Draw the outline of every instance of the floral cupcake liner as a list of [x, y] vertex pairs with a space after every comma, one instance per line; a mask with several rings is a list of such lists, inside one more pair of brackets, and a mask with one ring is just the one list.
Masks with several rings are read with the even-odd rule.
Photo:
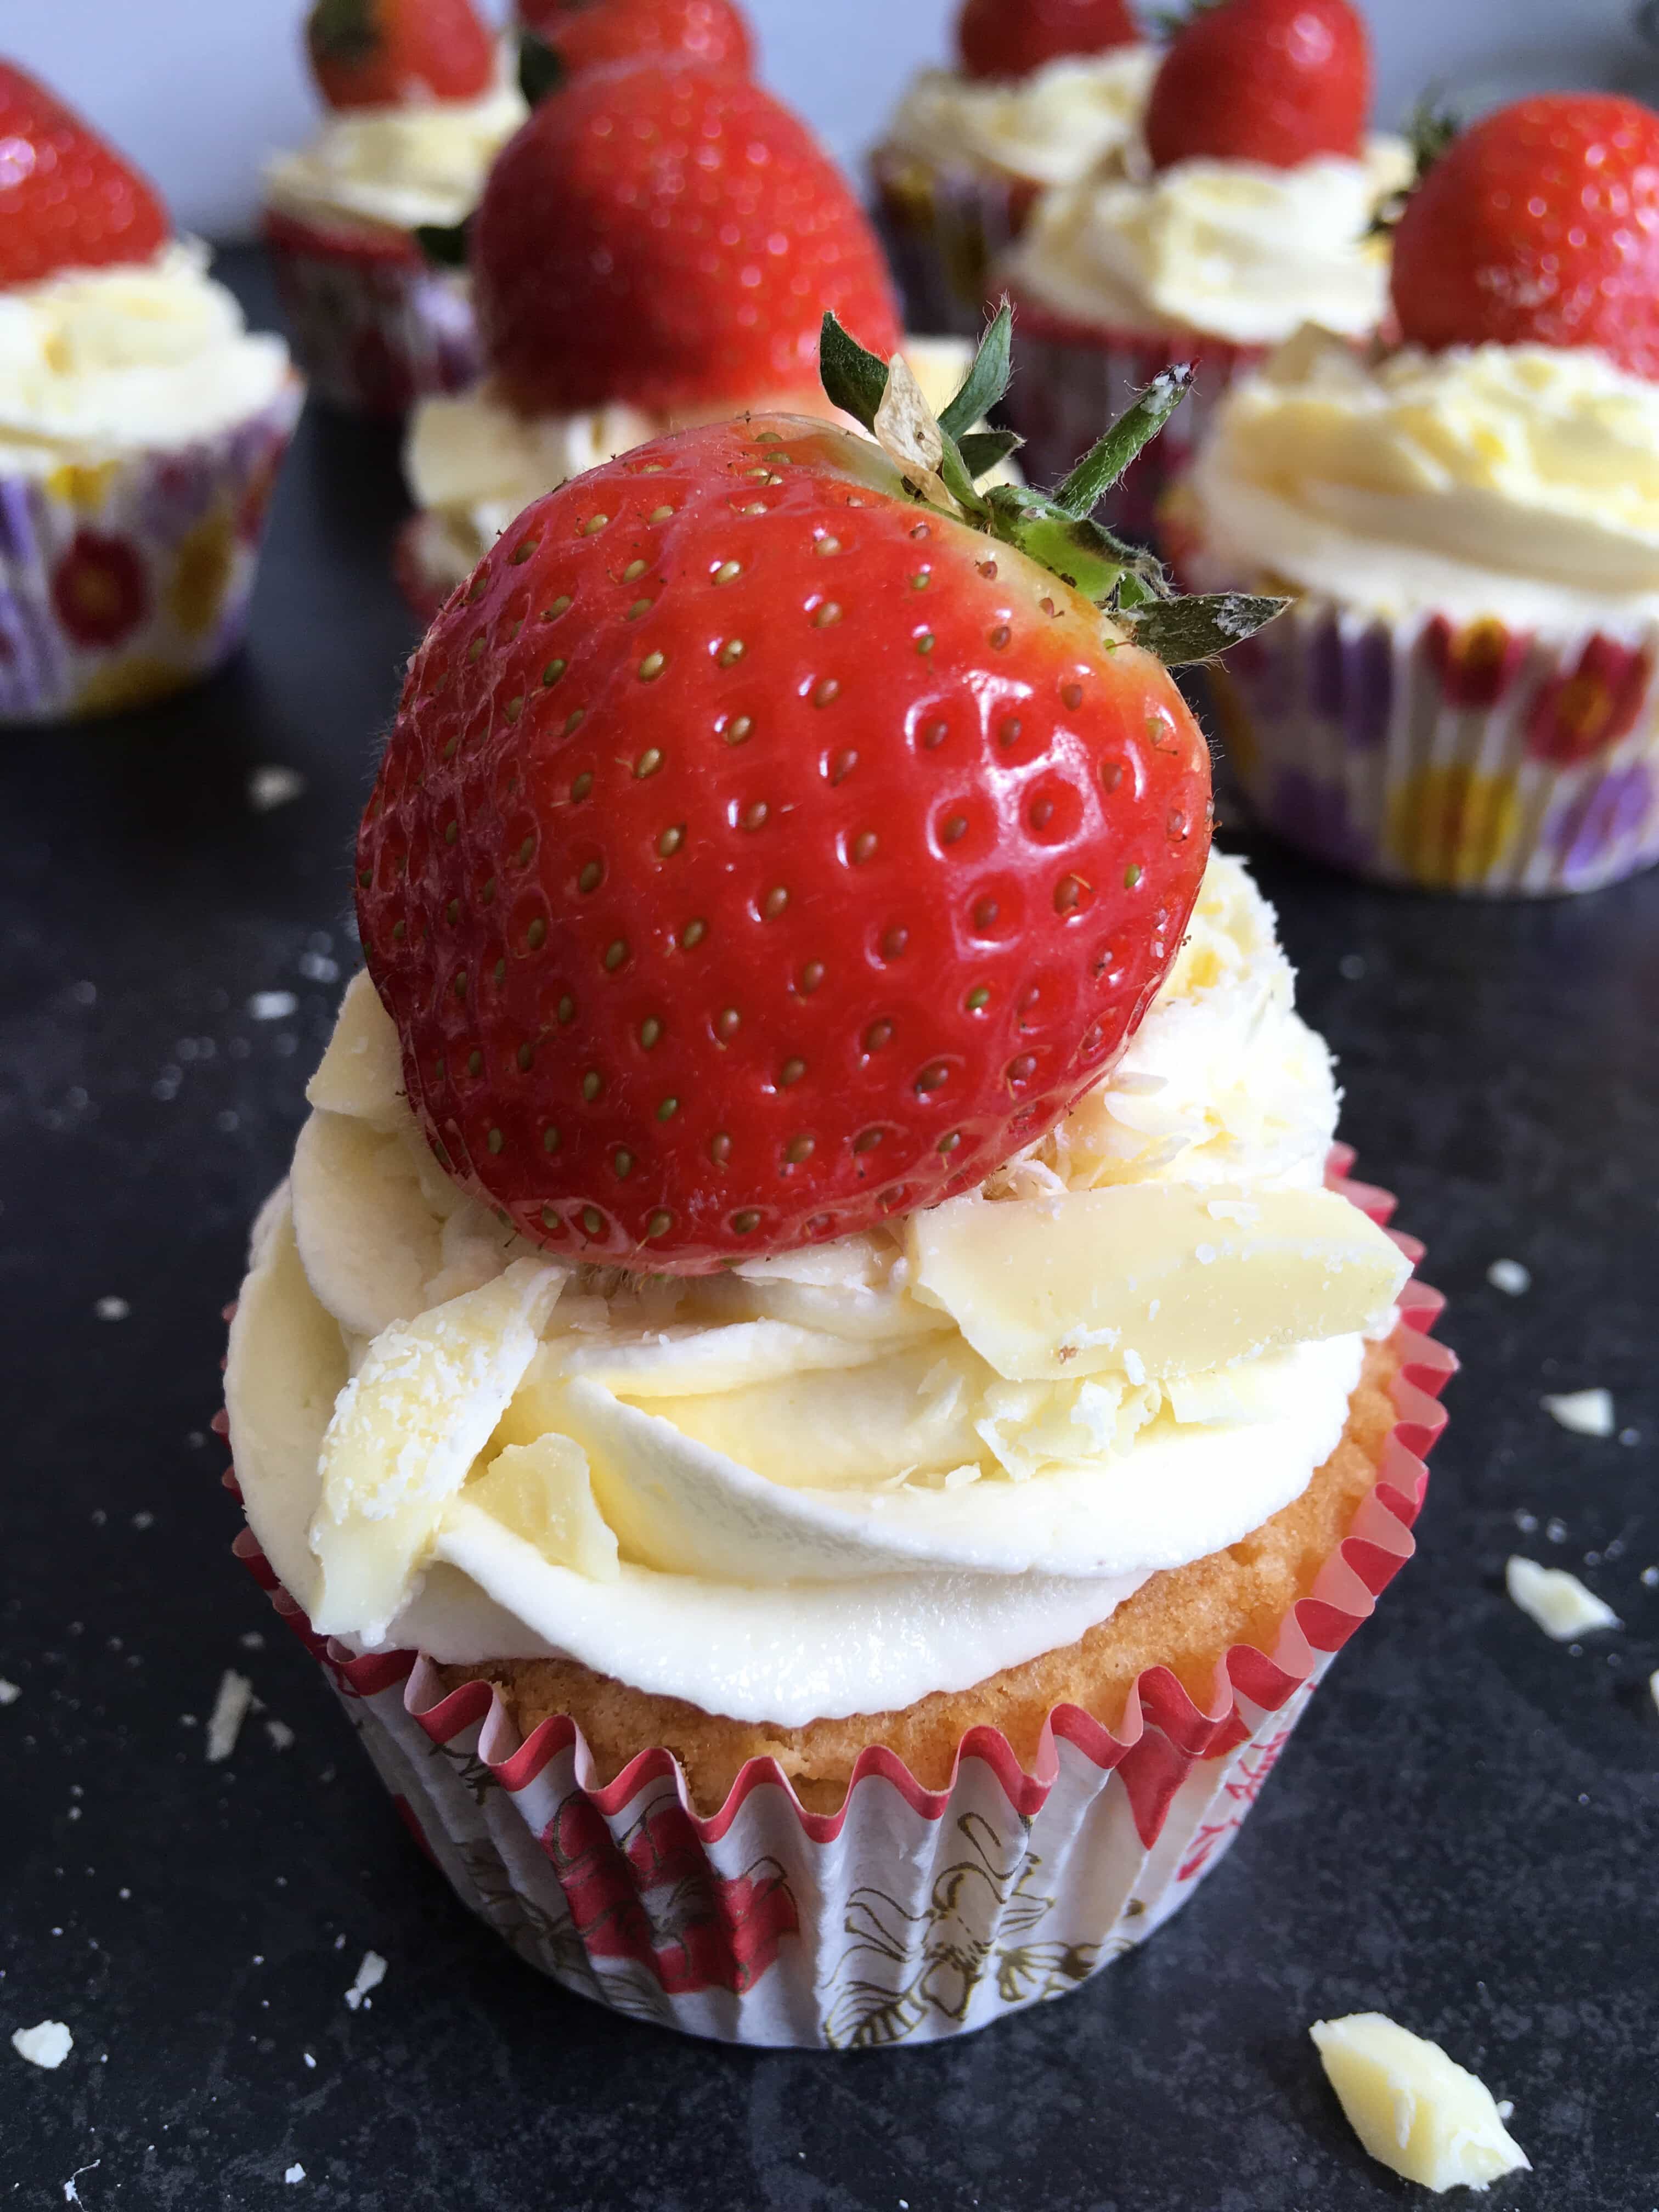
[[1098, 511], [1109, 526], [1139, 540], [1154, 543], [1159, 501], [1187, 470], [1210, 412], [1232, 380], [1264, 360], [1267, 349], [1243, 347], [1193, 333], [1160, 333], [1091, 326], [1062, 317], [1012, 292], [1017, 325], [1016, 374], [1003, 407], [1008, 421], [1027, 441], [1019, 459], [1028, 479], [1041, 484], [1057, 483], [1152, 380], [1175, 362], [1190, 362], [1196, 370], [1191, 389], [1161, 434], [1143, 450]]
[[341, 409], [377, 416], [401, 416], [422, 395], [462, 391], [477, 380], [483, 366], [465, 272], [436, 268], [426, 259], [411, 237], [392, 231], [307, 222], [268, 211], [264, 228], [295, 353], [316, 396]]
[[[1161, 1925], [1224, 1854], [1326, 1668], [1407, 1557], [1427, 1478], [1424, 1458], [1445, 1423], [1437, 1400], [1456, 1361], [1427, 1334], [1443, 1301], [1413, 1280], [1401, 1298], [1395, 1425], [1348, 1534], [1282, 1623], [1271, 1651], [1235, 1645], [1218, 1668], [1208, 1708], [1199, 1707], [1165, 1668], [1142, 1673], [1115, 1733], [1073, 1705], [1054, 1709], [1029, 1772], [998, 1730], [979, 1726], [963, 1735], [948, 1790], [929, 1790], [887, 1749], [860, 1754], [842, 1808], [832, 1816], [806, 1812], [773, 1760], [751, 1760], [712, 1817], [696, 1811], [683, 1770], [665, 1748], [646, 1748], [604, 1785], [575, 1723], [550, 1718], [522, 1740], [493, 1688], [476, 1681], [446, 1695], [432, 1662], [410, 1651], [361, 1658], [315, 1634], [246, 1531], [234, 1547], [325, 1669], [412, 1835], [467, 1905], [532, 1964], [566, 1987], [630, 2016], [733, 2044], [852, 2049], [936, 2041], [1071, 1990]], [[1333, 1183], [1380, 1220], [1392, 1209], [1388, 1194], [1342, 1181], [1352, 1155], [1333, 1155]]]
[[988, 169], [939, 169], [893, 149], [880, 149], [872, 159], [877, 221], [903, 299], [908, 329], [977, 338], [982, 331], [992, 265], [1023, 232], [1039, 191], [1036, 185]]
[[235, 649], [243, 637], [267, 503], [303, 400], [303, 385], [293, 375], [260, 412], [210, 439], [93, 462], [65, 462], [45, 474], [0, 473], [0, 725], [37, 724], [92, 716], [149, 703], [205, 678]]
[[[1592, 629], [1547, 635], [1493, 618], [1460, 623], [1436, 612], [1390, 622], [1310, 593], [1208, 673], [1218, 719], [1240, 786], [1264, 824], [1312, 856], [1349, 872], [1389, 884], [1492, 898], [1587, 892], [1622, 879], [1659, 860], [1659, 624], [1622, 636]], [[1200, 555], [1185, 563], [1194, 580], [1215, 586]]]

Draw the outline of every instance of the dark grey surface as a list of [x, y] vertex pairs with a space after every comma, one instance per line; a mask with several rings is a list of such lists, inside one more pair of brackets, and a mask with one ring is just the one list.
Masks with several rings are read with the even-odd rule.
[[[0, 1671], [22, 1694], [0, 1711], [0, 2180], [13, 2203], [86, 2207], [352, 2207], [352, 2212], [582, 2212], [588, 2207], [793, 2212], [1344, 2212], [1413, 2201], [1348, 2136], [1305, 2036], [1314, 2017], [1373, 2006], [1436, 2038], [1507, 2098], [1537, 2171], [1478, 2200], [1492, 2212], [1648, 2212], [1659, 2203], [1659, 1726], [1645, 1681], [1659, 1658], [1659, 1594], [1639, 1577], [1659, 1556], [1651, 1361], [1659, 1194], [1659, 877], [1571, 905], [1486, 909], [1376, 894], [1264, 854], [1309, 1014], [1340, 1050], [1363, 1170], [1394, 1186], [1453, 1304], [1444, 1334], [1464, 1358], [1413, 1563], [1335, 1668], [1229, 1860], [1176, 1922], [1079, 1993], [948, 2048], [856, 2058], [735, 2055], [620, 2021], [545, 1984], [466, 1916], [411, 1847], [319, 1675], [227, 1551], [239, 1524], [208, 1424], [248, 1216], [282, 1169], [353, 946], [348, 926], [349, 835], [413, 632], [386, 573], [399, 495], [388, 440], [311, 416], [280, 491], [249, 653], [194, 700], [117, 725], [6, 738], [0, 750], [0, 912], [8, 951], [0, 999], [0, 1359], [10, 1449], [0, 1550]], [[1551, 1644], [1503, 1595], [1501, 1564], [1512, 1549], [1579, 1570], [1630, 1624], [1576, 1653]], [[1540, 1390], [1606, 1384], [1633, 1443], [1571, 1437], [1540, 1411]], [[204, 1723], [225, 1667], [246, 1670], [263, 1702], [226, 1765], [204, 1762]], [[46, 2016], [70, 2024], [76, 2048], [56, 2074], [24, 2066], [4, 2039]], [[247, 804], [249, 772], [272, 763], [304, 775], [305, 795], [263, 815]], [[390, 1961], [385, 1984], [355, 2014], [342, 1997], [366, 1948]], [[1483, 1279], [1498, 1255], [1523, 1260], [1536, 1286], [1513, 1301]], [[291, 1018], [252, 1019], [252, 994], [293, 992]]]

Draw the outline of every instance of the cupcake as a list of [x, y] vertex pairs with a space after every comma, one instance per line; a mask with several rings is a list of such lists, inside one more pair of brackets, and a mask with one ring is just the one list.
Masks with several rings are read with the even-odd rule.
[[[985, 493], [951, 428], [998, 396], [994, 359], [941, 422], [903, 376], [830, 331], [825, 380], [873, 436], [799, 416], [757, 416], [663, 437], [543, 498], [495, 545], [417, 650], [357, 847], [358, 918], [366, 958], [316, 1077], [290, 1177], [262, 1212], [232, 1332], [225, 1388], [250, 1562], [330, 1670], [408, 1821], [464, 1898], [548, 1973], [620, 2010], [736, 2042], [872, 2046], [944, 2036], [1073, 1986], [1160, 1923], [1221, 1854], [1326, 1663], [1406, 1555], [1444, 1372], [1404, 1247], [1330, 1187], [1336, 1097], [1328, 1052], [1298, 1018], [1270, 913], [1239, 865], [1209, 855], [1207, 749], [1152, 641], [1214, 644], [1213, 609], [1150, 595], [1112, 615], [1031, 555], [1083, 510]], [[1099, 602], [1133, 599], [1134, 571], [1091, 577]]]
[[[472, 263], [488, 373], [468, 393], [426, 400], [414, 413], [405, 447], [405, 473], [416, 514], [398, 546], [399, 578], [416, 610], [427, 619], [526, 504], [562, 482], [661, 433], [762, 404], [823, 410], [816, 361], [822, 313], [831, 308], [885, 354], [900, 343], [896, 307], [878, 241], [843, 178], [796, 117], [761, 88], [729, 70], [699, 64], [643, 63], [586, 75], [544, 103], [493, 168], [475, 226]], [[908, 347], [913, 365], [939, 404], [961, 380], [970, 350], [955, 340]], [[694, 133], [670, 127], [688, 111], [697, 116]], [[751, 149], [764, 146], [768, 157], [758, 183]]]
[[957, 22], [958, 67], [923, 71], [913, 81], [871, 161], [879, 216], [910, 319], [922, 327], [978, 336], [991, 261], [1021, 234], [1041, 191], [1076, 183], [1088, 174], [1117, 174], [1134, 140], [1157, 62], [1156, 50], [1141, 41], [1126, 0], [967, 0]]
[[1403, 141], [1364, 134], [1371, 94], [1369, 38], [1349, 0], [1224, 0], [1194, 15], [1164, 53], [1146, 106], [1144, 151], [1129, 176], [1092, 177], [1044, 196], [1021, 243], [999, 264], [994, 283], [1014, 300], [1020, 317], [1023, 373], [1010, 394], [1010, 420], [1025, 434], [1037, 473], [1052, 473], [1170, 358], [1193, 362], [1199, 374], [1184, 416], [1127, 479], [1108, 519], [1142, 536], [1150, 535], [1158, 491], [1182, 467], [1210, 405], [1231, 378], [1310, 319], [1356, 342], [1370, 337], [1387, 307], [1387, 241], [1368, 235], [1377, 206], [1407, 184], [1413, 163]]
[[299, 410], [302, 392], [278, 337], [250, 334], [233, 295], [209, 277], [206, 246], [176, 238], [155, 190], [41, 84], [0, 62], [0, 724], [48, 722], [143, 704], [201, 678], [228, 656], [241, 638], [268, 495]]
[[1306, 331], [1226, 397], [1172, 520], [1183, 565], [1206, 583], [1294, 591], [1294, 612], [1244, 649], [1217, 684], [1233, 766], [1265, 822], [1322, 860], [1383, 881], [1492, 896], [1590, 890], [1659, 857], [1659, 117], [1628, 99], [1555, 94], [1522, 101], [1476, 124], [1435, 161], [1398, 223], [1393, 294], [1402, 343], [1362, 357], [1319, 331]]
[[375, 414], [400, 414], [422, 392], [459, 390], [476, 377], [479, 363], [468, 286], [447, 236], [471, 214], [491, 159], [526, 117], [526, 103], [510, 72], [511, 46], [497, 44], [469, 0], [317, 0], [307, 21], [307, 51], [329, 118], [309, 148], [274, 156], [264, 167], [264, 230], [296, 349], [315, 392], [336, 406]]

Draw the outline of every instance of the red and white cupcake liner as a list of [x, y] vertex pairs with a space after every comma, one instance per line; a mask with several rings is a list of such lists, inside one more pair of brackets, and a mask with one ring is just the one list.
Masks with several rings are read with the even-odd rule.
[[[1659, 626], [1542, 634], [1494, 618], [1469, 623], [1429, 612], [1392, 622], [1310, 593], [1208, 672], [1218, 719], [1237, 780], [1264, 825], [1315, 857], [1352, 873], [1389, 884], [1482, 897], [1553, 896], [1594, 890], [1659, 861]], [[1198, 551], [1181, 564], [1205, 588], [1226, 587]]]
[[204, 678], [235, 649], [243, 637], [269, 499], [304, 398], [300, 379], [290, 374], [274, 398], [253, 416], [210, 438], [96, 460], [64, 461], [44, 473], [0, 473], [0, 726], [41, 724], [99, 715], [149, 703]]
[[871, 160], [877, 222], [900, 289], [908, 330], [977, 339], [983, 331], [990, 271], [994, 263], [1023, 233], [1041, 189], [1036, 184], [989, 169], [934, 167], [897, 149], [878, 149]]
[[[1031, 1771], [994, 1728], [964, 1734], [948, 1789], [929, 1790], [883, 1747], [861, 1753], [843, 1808], [832, 1816], [806, 1812], [772, 1759], [750, 1761], [717, 1814], [696, 1811], [683, 1770], [666, 1748], [646, 1748], [603, 1785], [580, 1730], [568, 1718], [547, 1719], [522, 1740], [493, 1688], [477, 1681], [445, 1696], [432, 1662], [410, 1651], [363, 1658], [315, 1635], [246, 1532], [234, 1547], [326, 1672], [412, 1834], [470, 1908], [555, 1981], [630, 2016], [733, 2044], [854, 2049], [938, 2041], [1073, 1989], [1168, 1919], [1226, 1851], [1327, 1668], [1407, 1559], [1426, 1482], [1425, 1456], [1445, 1423], [1437, 1396], [1457, 1363], [1428, 1333], [1444, 1301], [1413, 1281], [1401, 1299], [1395, 1425], [1353, 1526], [1266, 1651], [1236, 1645], [1218, 1668], [1208, 1707], [1199, 1707], [1166, 1668], [1142, 1674], [1115, 1733], [1069, 1705], [1050, 1713]], [[1352, 1154], [1333, 1154], [1332, 1182], [1379, 1220], [1392, 1211], [1389, 1194], [1343, 1181]]]
[[465, 390], [482, 374], [483, 362], [466, 275], [429, 264], [411, 235], [383, 228], [307, 222], [268, 210], [264, 229], [296, 357], [318, 397], [341, 409], [375, 416], [400, 416], [422, 395]]
[[1002, 407], [1008, 422], [1026, 441], [1019, 462], [1030, 481], [1046, 487], [1059, 483], [1149, 383], [1174, 362], [1191, 362], [1196, 374], [1188, 393], [1159, 435], [1146, 447], [1097, 511], [1110, 527], [1141, 541], [1155, 543], [1158, 505], [1167, 490], [1185, 474], [1211, 411], [1233, 380], [1264, 360], [1269, 349], [1246, 347], [1189, 332], [1153, 332], [1086, 325], [1061, 316], [1011, 289], [1016, 319], [1014, 378]]

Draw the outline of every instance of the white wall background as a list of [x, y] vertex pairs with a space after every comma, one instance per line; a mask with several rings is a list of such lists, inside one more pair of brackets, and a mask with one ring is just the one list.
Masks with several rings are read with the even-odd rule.
[[[266, 149], [301, 141], [313, 128], [315, 109], [300, 60], [298, 31], [304, 0], [0, 0], [0, 50], [52, 82], [156, 178], [182, 225], [221, 238], [247, 231], [256, 203], [258, 163]], [[1585, 84], [1618, 85], [1659, 101], [1659, 45], [1647, 46], [1632, 29], [1637, 0], [1368, 0], [1379, 57], [1379, 118], [1396, 121], [1429, 82], [1483, 104], [1531, 89]], [[746, 0], [761, 36], [767, 80], [811, 120], [843, 161], [853, 162], [875, 136], [902, 82], [916, 65], [941, 57], [957, 0]]]

